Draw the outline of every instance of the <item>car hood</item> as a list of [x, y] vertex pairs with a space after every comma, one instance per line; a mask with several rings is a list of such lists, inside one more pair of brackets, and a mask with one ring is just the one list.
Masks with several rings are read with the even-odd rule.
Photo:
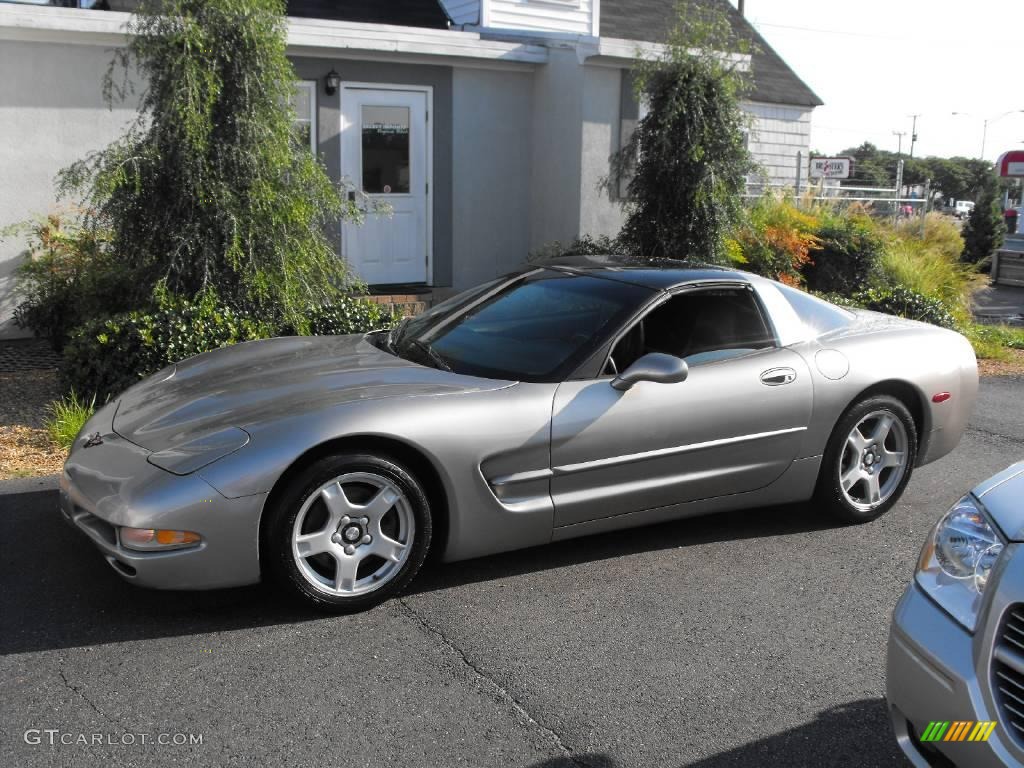
[[1021, 501], [1024, 497], [1024, 462], [1019, 462], [983, 482], [972, 491], [973, 495], [979, 499], [990, 516], [1008, 538], [1013, 541], [1024, 541], [1024, 505]]
[[118, 401], [112, 430], [122, 437], [151, 451], [164, 451], [221, 433], [230, 442], [229, 430], [356, 401], [392, 397], [453, 394], [504, 387], [508, 382], [464, 376], [416, 364], [382, 351], [359, 336], [281, 337], [234, 345], [193, 357], [158, 373], [127, 390]]

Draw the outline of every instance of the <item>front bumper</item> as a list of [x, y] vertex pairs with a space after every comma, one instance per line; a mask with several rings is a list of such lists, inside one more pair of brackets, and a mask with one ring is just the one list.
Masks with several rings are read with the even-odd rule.
[[[979, 685], [973, 636], [928, 598], [914, 581], [908, 588], [895, 609], [888, 645], [887, 664], [887, 696], [893, 728], [900, 747], [914, 765], [920, 768], [952, 764], [974, 768], [1021, 765], [1015, 747], [1009, 747], [1002, 723], [995, 727], [987, 742], [933, 742], [922, 744], [919, 738], [931, 721], [998, 721], [997, 713], [987, 705]], [[981, 666], [987, 670], [987, 655]]]
[[[116, 572], [131, 583], [159, 589], [206, 589], [239, 586], [260, 581], [259, 546], [259, 520], [266, 494], [227, 499], [197, 475], [175, 476], [146, 462], [150, 452], [116, 435], [112, 429], [113, 406], [108, 406], [97, 413], [83, 429], [83, 434], [100, 433], [103, 443], [85, 449], [79, 440], [66, 463], [60, 481], [60, 508], [64, 517], [91, 540]], [[196, 531], [203, 541], [195, 547], [163, 552], [139, 552], [121, 546], [118, 531], [123, 526]]]

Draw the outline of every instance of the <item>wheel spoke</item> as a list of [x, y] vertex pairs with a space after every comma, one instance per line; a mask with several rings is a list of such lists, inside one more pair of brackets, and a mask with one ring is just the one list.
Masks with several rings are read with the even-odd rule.
[[883, 445], [891, 430], [894, 422], [893, 417], [887, 414], [884, 414], [879, 417], [876, 425], [870, 437], [870, 441], [880, 446]]
[[320, 496], [329, 511], [330, 519], [327, 527], [333, 529], [337, 527], [342, 517], [346, 516], [353, 517], [359, 515], [359, 508], [351, 504], [340, 484], [336, 483], [321, 489]]
[[299, 556], [305, 558], [313, 556], [331, 550], [331, 543], [330, 539], [331, 531], [326, 529], [317, 532], [301, 535], [296, 538], [296, 548]]
[[842, 475], [841, 482], [843, 489], [848, 493], [859, 481], [863, 479], [863, 474], [860, 468], [856, 463], [849, 471]]
[[390, 561], [395, 562], [401, 561], [407, 545], [393, 539], [381, 533], [375, 536], [369, 552]]
[[872, 474], [865, 477], [868, 494], [868, 502], [871, 504], [878, 504], [881, 500], [881, 492], [878, 474]]
[[858, 457], [867, 445], [867, 441], [860, 432], [858, 427], [854, 429], [847, 438], [847, 445], [854, 453]]
[[357, 555], [352, 555], [334, 554], [337, 565], [335, 576], [334, 586], [335, 590], [342, 592], [350, 592], [354, 591], [358, 568], [362, 558]]
[[905, 454], [902, 452], [886, 450], [883, 455], [883, 460], [880, 466], [882, 468], [894, 468], [903, 466]]
[[363, 507], [359, 511], [374, 520], [379, 521], [387, 512], [391, 510], [397, 501], [401, 498], [401, 494], [397, 490], [389, 486], [381, 490]]

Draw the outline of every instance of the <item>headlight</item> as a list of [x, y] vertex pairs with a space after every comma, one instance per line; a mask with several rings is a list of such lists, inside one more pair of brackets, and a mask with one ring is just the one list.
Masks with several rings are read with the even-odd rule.
[[151, 454], [146, 461], [174, 474], [184, 476], [194, 472], [245, 446], [249, 441], [249, 434], [238, 427], [228, 427], [176, 446]]
[[986, 587], [990, 574], [1004, 547], [998, 535], [970, 496], [960, 500], [937, 524], [926, 542], [919, 559], [916, 580], [924, 591], [970, 631], [974, 630], [982, 595]]

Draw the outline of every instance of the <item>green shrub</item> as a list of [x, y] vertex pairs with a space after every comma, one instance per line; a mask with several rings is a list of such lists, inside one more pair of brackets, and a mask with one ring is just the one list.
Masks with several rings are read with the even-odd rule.
[[1008, 358], [1007, 349], [1024, 349], [1024, 328], [1015, 328], [1003, 325], [987, 325], [976, 323], [970, 323], [963, 331], [974, 347], [976, 355], [980, 358], [1003, 359]]
[[69, 395], [49, 404], [45, 425], [52, 441], [65, 450], [69, 450], [75, 438], [95, 411], [95, 396], [89, 402], [78, 396], [73, 389]]
[[813, 260], [804, 266], [803, 273], [808, 288], [814, 291], [850, 295], [874, 283], [879, 273], [879, 264], [885, 245], [876, 225], [868, 216], [854, 213], [824, 213], [821, 225], [815, 233], [819, 247], [813, 255]]
[[966, 322], [969, 317], [968, 298], [972, 271], [927, 242], [910, 238], [894, 237], [888, 243], [880, 261], [882, 285], [903, 287], [942, 303], [959, 322]]
[[606, 235], [593, 236], [585, 234], [564, 245], [561, 241], [553, 241], [530, 253], [529, 260], [534, 261], [573, 256], [606, 255], [623, 254], [626, 250], [625, 245], [615, 238], [611, 238]]
[[820, 223], [814, 215], [798, 209], [792, 199], [772, 194], [766, 194], [757, 200], [747, 211], [745, 223], [736, 231], [726, 248], [731, 261], [752, 272], [798, 287], [803, 282], [802, 271], [811, 262], [820, 242], [814, 233]]
[[[294, 326], [277, 324], [207, 300], [198, 302], [177, 302], [150, 313], [132, 312], [87, 321], [75, 332], [65, 348], [61, 372], [64, 385], [77, 391], [93, 393], [101, 403], [146, 376], [172, 363], [207, 351], [241, 342], [297, 333]], [[343, 298], [329, 305], [307, 307], [305, 313], [314, 335], [358, 333], [392, 326], [398, 319], [376, 304], [352, 298]]]
[[957, 321], [942, 302], [902, 286], [893, 287], [876, 287], [857, 292], [850, 296], [831, 294], [824, 295], [825, 299], [833, 303], [849, 307], [866, 309], [928, 323], [955, 330], [958, 326]]
[[908, 218], [899, 219], [891, 228], [892, 232], [902, 238], [916, 241], [925, 244], [931, 252], [936, 253], [951, 261], [958, 261], [964, 248], [964, 243], [959, 227], [952, 218], [935, 212], [926, 214], [924, 235], [922, 239], [920, 219]]
[[309, 314], [310, 335], [345, 335], [363, 333], [372, 330], [392, 327], [400, 319], [391, 313], [382, 309], [380, 305], [367, 301], [346, 300], [312, 308]]
[[14, 322], [21, 328], [30, 329], [38, 336], [49, 339], [55, 350], [60, 351], [72, 330], [86, 318], [124, 310], [127, 285], [130, 279], [110, 255], [104, 235], [100, 232], [80, 228], [74, 218], [54, 213], [40, 220], [20, 223], [4, 230], [3, 235], [23, 234], [27, 236], [27, 249], [16, 273], [17, 291], [22, 300], [14, 311]]

